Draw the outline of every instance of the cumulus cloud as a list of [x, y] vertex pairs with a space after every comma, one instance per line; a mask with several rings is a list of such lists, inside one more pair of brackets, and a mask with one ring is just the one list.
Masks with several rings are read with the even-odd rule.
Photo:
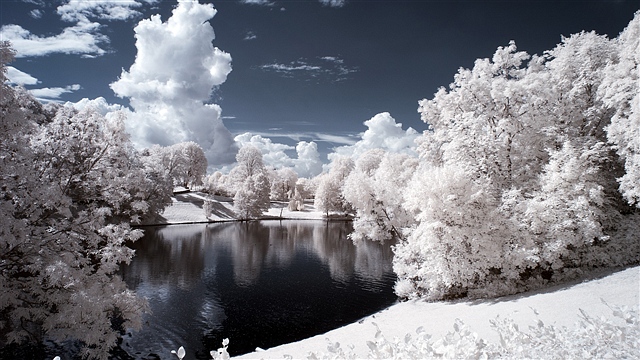
[[13, 24], [5, 25], [0, 28], [0, 38], [11, 42], [17, 57], [43, 56], [55, 53], [74, 54], [81, 54], [87, 56], [103, 55], [106, 51], [99, 46], [103, 43], [108, 43], [108, 38], [98, 32], [100, 24], [87, 21], [81, 21], [75, 25], [64, 29], [60, 34], [51, 36], [39, 36], [34, 34], [18, 25]]
[[323, 164], [320, 158], [317, 145], [315, 142], [300, 141], [296, 147], [297, 159], [294, 160], [294, 169], [300, 177], [304, 177], [311, 178], [321, 173], [323, 169]]
[[[250, 145], [256, 147], [261, 151], [265, 165], [278, 169], [285, 167], [293, 168], [300, 177], [306, 177], [310, 178], [319, 174], [322, 170], [323, 165], [318, 150], [317, 144], [314, 142], [299, 141], [295, 148], [289, 145], [278, 143], [274, 143], [271, 139], [250, 133], [245, 133], [234, 137], [239, 147]], [[292, 152], [294, 148], [298, 158], [293, 158], [288, 155], [286, 151]]]
[[11, 66], [7, 66], [6, 69], [7, 70], [6, 75], [10, 83], [18, 85], [34, 85], [38, 83], [38, 79], [34, 77]]
[[78, 90], [82, 87], [78, 84], [74, 84], [64, 87], [49, 87], [37, 89], [32, 89], [28, 90], [33, 96], [42, 101], [46, 102], [51, 101], [55, 101], [60, 98], [61, 95], [65, 93], [70, 93]]
[[295, 78], [308, 81], [311, 80], [336, 82], [345, 80], [349, 74], [357, 71], [357, 67], [350, 67], [345, 65], [343, 59], [333, 56], [323, 56], [312, 60], [300, 59], [287, 63], [280, 63], [276, 62], [262, 65], [259, 68], [264, 71], [269, 72], [273, 72], [285, 77]]
[[95, 99], [84, 98], [79, 101], [75, 103], [67, 102], [64, 106], [72, 106], [78, 110], [83, 110], [89, 108], [91, 108], [97, 112], [104, 116], [109, 116], [114, 113], [118, 111], [127, 111], [122, 105], [116, 104], [109, 104], [104, 97], [99, 97]]
[[211, 4], [201, 4], [197, 2], [180, 2], [166, 22], [162, 22], [159, 15], [140, 21], [135, 28], [137, 55], [129, 70], [123, 70], [119, 79], [110, 85], [118, 97], [128, 97], [134, 111], [126, 123], [133, 140], [141, 146], [156, 144], [167, 145], [184, 141], [195, 141], [205, 150], [210, 166], [234, 162], [237, 149], [232, 136], [221, 121], [221, 109], [218, 105], [209, 103], [212, 90], [224, 82], [231, 70], [231, 55], [212, 46], [214, 31], [208, 21], [214, 17], [216, 11]]
[[396, 123], [395, 119], [387, 112], [383, 112], [376, 115], [363, 123], [368, 129], [362, 134], [361, 139], [352, 145], [342, 146], [335, 149], [333, 153], [328, 156], [330, 160], [338, 156], [348, 156], [355, 159], [368, 150], [379, 148], [392, 153], [405, 153], [415, 155], [415, 140], [420, 134], [415, 130], [409, 127], [406, 131], [402, 129], [402, 123]]

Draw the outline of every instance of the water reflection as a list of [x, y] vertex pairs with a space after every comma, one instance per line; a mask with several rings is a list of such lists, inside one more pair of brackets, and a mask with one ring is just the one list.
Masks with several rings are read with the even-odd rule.
[[311, 221], [270, 221], [262, 222], [180, 225], [146, 229], [145, 237], [134, 244], [136, 256], [130, 265], [123, 268], [123, 277], [130, 287], [149, 299], [153, 314], [147, 316], [145, 329], [124, 338], [122, 348], [138, 359], [154, 353], [163, 358], [169, 358], [171, 350], [183, 345], [199, 358], [208, 358], [208, 351], [219, 347], [223, 337], [231, 337], [231, 351], [236, 354], [252, 351], [257, 346], [265, 348], [324, 332], [345, 323], [351, 322], [387, 306], [396, 301], [391, 288], [395, 279], [391, 265], [392, 252], [389, 245], [362, 241], [355, 246], [347, 237], [351, 230], [351, 223]]

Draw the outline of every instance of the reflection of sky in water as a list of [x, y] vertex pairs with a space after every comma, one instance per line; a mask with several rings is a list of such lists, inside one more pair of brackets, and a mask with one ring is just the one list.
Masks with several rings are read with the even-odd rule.
[[392, 288], [395, 278], [391, 266], [392, 252], [389, 245], [367, 242], [354, 244], [346, 238], [351, 230], [351, 223], [311, 221], [268, 221], [262, 222], [185, 225], [177, 225], [158, 228], [146, 228], [146, 235], [134, 245], [138, 254], [129, 266], [124, 268], [124, 278], [130, 287], [149, 299], [152, 314], [145, 315], [145, 328], [125, 338], [122, 348], [138, 359], [154, 353], [163, 358], [170, 358], [170, 351], [182, 346], [198, 358], [207, 358], [209, 350], [217, 350], [223, 337], [231, 338], [230, 351], [235, 354], [253, 350], [257, 347], [267, 348], [327, 331], [343, 324], [354, 321], [389, 305], [395, 300]]

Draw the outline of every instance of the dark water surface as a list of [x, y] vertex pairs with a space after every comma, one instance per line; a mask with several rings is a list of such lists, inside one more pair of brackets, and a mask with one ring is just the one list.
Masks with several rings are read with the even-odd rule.
[[188, 358], [209, 359], [209, 351], [219, 348], [224, 338], [230, 338], [229, 353], [237, 355], [253, 351], [256, 347], [268, 348], [319, 334], [352, 322], [391, 305], [396, 299], [392, 289], [395, 279], [391, 264], [392, 254], [389, 244], [363, 242], [355, 245], [346, 237], [352, 231], [351, 222], [301, 221], [297, 220], [187, 225], [145, 228], [145, 236], [134, 244], [136, 256], [130, 265], [123, 268], [123, 276], [128, 285], [140, 295], [148, 298], [152, 314], [146, 315], [144, 329], [124, 337], [121, 349], [136, 358], [149, 358], [154, 354], [164, 359], [171, 358], [170, 351], [184, 345]]

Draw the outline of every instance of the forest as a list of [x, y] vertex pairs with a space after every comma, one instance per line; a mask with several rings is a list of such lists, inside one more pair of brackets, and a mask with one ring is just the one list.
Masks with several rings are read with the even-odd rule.
[[0, 43], [0, 218], [0, 344], [48, 339], [81, 341], [86, 356], [105, 359], [123, 329], [139, 327], [147, 304], [126, 286], [117, 273], [120, 263], [128, 263], [135, 254], [126, 244], [143, 236], [137, 225], [167, 207], [174, 186], [197, 187], [210, 194], [233, 197], [238, 219], [258, 219], [274, 200], [288, 204], [290, 210], [300, 209], [305, 199], [313, 198], [316, 208], [326, 214], [353, 214], [352, 241], [396, 239], [393, 264], [398, 279], [394, 289], [400, 298], [435, 300], [493, 297], [517, 293], [576, 278], [594, 269], [620, 267], [640, 263], [640, 57], [640, 12], [614, 40], [589, 31], [573, 34], [539, 56], [518, 50], [514, 41], [497, 49], [490, 59], [477, 59], [472, 69], [460, 69], [449, 86], [441, 88], [430, 98], [419, 101], [418, 113], [430, 129], [419, 135], [412, 152], [373, 149], [353, 157], [333, 156], [327, 171], [312, 179], [299, 178], [292, 168], [272, 169], [264, 165], [260, 150], [246, 145], [237, 152], [237, 165], [228, 173], [206, 174], [207, 162], [201, 147], [193, 142], [136, 150], [125, 130], [123, 115], [106, 117], [91, 109], [79, 110], [53, 103], [42, 104], [23, 89], [8, 84], [5, 67], [15, 55], [8, 42]]

